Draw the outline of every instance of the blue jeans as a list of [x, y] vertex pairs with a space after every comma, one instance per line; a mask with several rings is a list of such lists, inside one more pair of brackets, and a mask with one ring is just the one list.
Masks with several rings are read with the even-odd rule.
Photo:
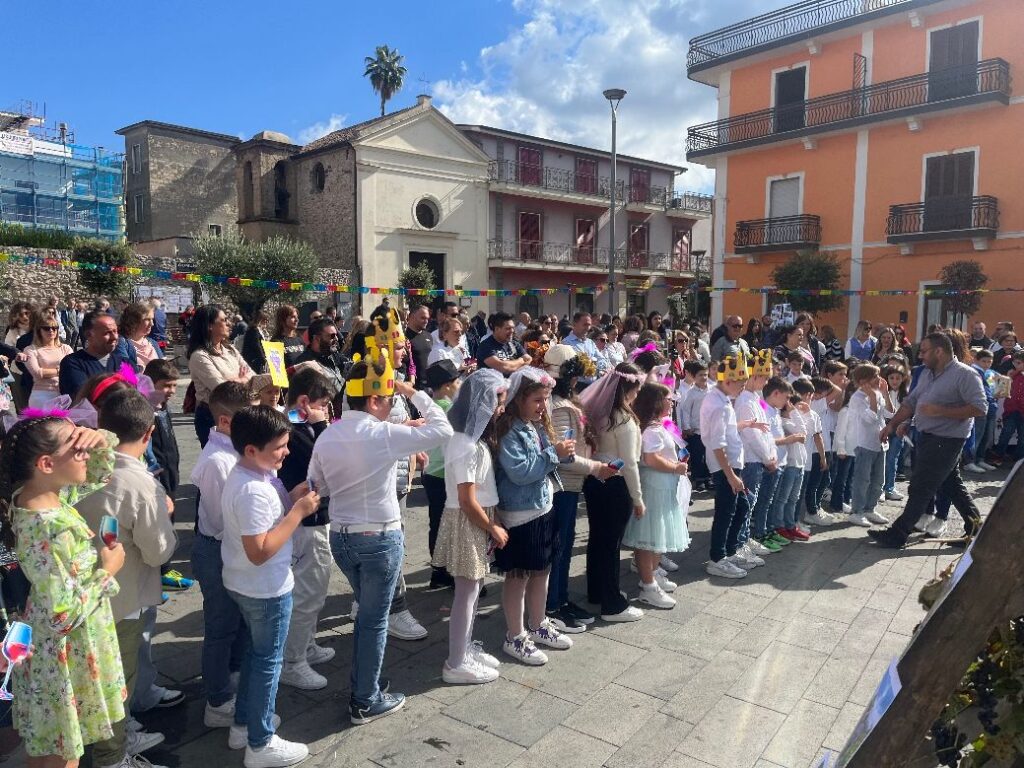
[[773, 530], [793, 528], [796, 524], [797, 509], [804, 471], [799, 467], [792, 467], [788, 466], [778, 470], [781, 474], [778, 481], [772, 503], [768, 526]]
[[292, 592], [273, 598], [251, 598], [228, 590], [238, 606], [248, 626], [250, 649], [243, 660], [236, 699], [234, 721], [236, 725], [247, 725], [249, 747], [254, 748], [264, 747], [275, 733], [272, 721], [292, 607]]
[[1001, 456], [1006, 456], [1010, 440], [1015, 434], [1017, 439], [1017, 444], [1016, 453], [1014, 459], [1019, 458], [1024, 450], [1024, 414], [1017, 412], [1013, 412], [1003, 415], [1003, 424], [996, 451]]
[[549, 579], [546, 608], [548, 612], [557, 610], [568, 602], [568, 580], [576, 527], [577, 510], [580, 492], [559, 491], [553, 495], [553, 508], [558, 539]]
[[806, 512], [810, 515], [817, 514], [821, 507], [821, 499], [828, 480], [828, 471], [821, 468], [821, 455], [815, 451], [812, 457], [811, 467], [806, 479], [806, 487], [803, 495]]
[[895, 484], [896, 474], [900, 471], [903, 454], [904, 444], [903, 437], [894, 434], [890, 437], [886, 453], [885, 466], [883, 489], [887, 494], [895, 491]]
[[711, 474], [715, 489], [714, 512], [710, 550], [710, 559], [716, 562], [727, 556], [734, 555], [739, 545], [739, 534], [743, 522], [749, 515], [749, 505], [746, 493], [735, 493], [726, 478], [724, 471], [719, 470]]
[[885, 452], [868, 450], [858, 446], [855, 451], [853, 486], [852, 513], [862, 515], [873, 512], [877, 504], [882, 489], [884, 478]]
[[[748, 505], [751, 511], [755, 510], [764, 476], [764, 464], [759, 462], [748, 462], [740, 473], [746, 489]], [[750, 539], [751, 520], [754, 514], [750, 513], [743, 521], [740, 532], [739, 541], [741, 546]]]
[[191, 560], [193, 574], [199, 582], [203, 599], [204, 634], [201, 659], [201, 669], [207, 702], [212, 706], [220, 706], [231, 698], [230, 672], [240, 668], [242, 660], [248, 649], [248, 635], [239, 607], [223, 585], [222, 570], [221, 543], [211, 537], [196, 533], [193, 541]]
[[836, 468], [831, 488], [831, 496], [828, 509], [835, 514], [843, 514], [843, 504], [846, 500], [847, 492], [854, 467], [854, 457], [836, 455]]
[[370, 707], [381, 699], [379, 680], [386, 644], [389, 612], [404, 560], [404, 534], [400, 529], [382, 533], [346, 534], [335, 531], [330, 532], [330, 544], [333, 558], [348, 580], [359, 606], [353, 639], [351, 681], [351, 699], [361, 707]]
[[764, 538], [770, 530], [775, 530], [769, 524], [769, 514], [775, 493], [785, 467], [778, 467], [775, 472], [763, 474], [755, 505], [751, 515], [752, 519], [752, 526], [755, 538]]

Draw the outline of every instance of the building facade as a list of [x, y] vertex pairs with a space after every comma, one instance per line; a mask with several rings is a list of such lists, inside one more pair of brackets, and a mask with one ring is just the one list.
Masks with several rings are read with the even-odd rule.
[[[1024, 98], [1011, 93], [1011, 80], [1024, 63], [1019, 39], [1024, 20], [1015, 4], [992, 0], [827, 0], [800, 3], [692, 39], [688, 57], [688, 77], [718, 89], [718, 120], [687, 130], [688, 160], [716, 169], [716, 223], [713, 268], [715, 286], [771, 287], [773, 269], [798, 251], [815, 249], [834, 254], [843, 268], [843, 288], [855, 290], [921, 289], [938, 284], [940, 269], [955, 259], [980, 261], [992, 288], [1020, 285], [1018, 264], [1024, 243], [1024, 208], [1019, 179], [1024, 163], [1016, 144], [1024, 126]], [[931, 322], [950, 323], [940, 297], [910, 296], [850, 296], [843, 309], [819, 317], [819, 324], [830, 323], [839, 335], [850, 334], [859, 319], [888, 324], [902, 322], [916, 339]], [[761, 316], [777, 297], [726, 291], [714, 293], [712, 323], [726, 315]], [[1019, 299], [1011, 293], [985, 295], [979, 317], [990, 322], [1016, 317]]]
[[146, 120], [118, 129], [117, 133], [125, 138], [125, 183], [124, 194], [128, 239], [139, 253], [159, 257], [189, 257], [192, 238], [198, 234], [219, 234], [237, 226], [238, 211], [235, 181], [236, 166], [233, 148], [241, 142], [238, 137], [154, 121]]
[[[617, 312], [667, 311], [667, 296], [684, 291], [696, 280], [697, 259], [710, 248], [711, 196], [675, 191], [675, 179], [685, 168], [623, 155], [617, 155], [615, 243], [611, 243], [611, 153], [484, 126], [460, 124], [459, 129], [487, 155], [489, 184], [487, 252], [491, 287], [501, 289], [590, 287], [608, 284], [612, 257], [615, 261]], [[498, 306], [510, 311], [564, 315], [580, 310], [608, 312], [608, 296], [563, 293], [551, 295], [527, 295], [499, 301]]]
[[122, 211], [123, 189], [123, 155], [102, 148], [78, 145], [64, 123], [51, 131], [29, 110], [0, 113], [0, 221], [18, 224], [27, 228], [44, 228], [64, 230], [74, 235], [122, 242], [125, 235], [125, 224]]

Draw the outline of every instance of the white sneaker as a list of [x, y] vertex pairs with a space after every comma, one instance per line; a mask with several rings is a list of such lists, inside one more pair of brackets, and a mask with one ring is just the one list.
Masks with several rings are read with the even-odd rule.
[[915, 524], [914, 530], [920, 532], [926, 532], [929, 525], [933, 523], [936, 519], [934, 515], [926, 514], [922, 514]]
[[229, 727], [234, 724], [235, 696], [219, 706], [215, 707], [207, 703], [205, 707], [204, 716], [204, 725], [209, 728], [220, 728]]
[[548, 660], [547, 655], [538, 649], [531, 639], [528, 633], [524, 631], [523, 633], [513, 638], [506, 637], [503, 646], [503, 651], [510, 656], [524, 664], [532, 666], [540, 666], [546, 664]]
[[881, 493], [877, 501], [877, 503], [881, 504], [885, 503], [886, 500], [884, 492], [882, 493]]
[[654, 607], [664, 609], [672, 609], [676, 604], [676, 600], [665, 593], [656, 581], [650, 584], [639, 583], [639, 600]]
[[628, 622], [637, 621], [644, 617], [644, 611], [634, 606], [627, 606], [624, 610], [616, 614], [601, 614], [601, 620], [608, 622]]
[[388, 634], [393, 637], [404, 640], [418, 640], [426, 638], [428, 634], [427, 630], [416, 620], [409, 610], [405, 610], [388, 616]]
[[350, 612], [350, 618], [354, 623], [357, 617], [359, 608], [358, 601], [353, 599]]
[[535, 645], [541, 645], [560, 650], [567, 650], [573, 647], [573, 641], [568, 635], [561, 633], [549, 619], [545, 618], [537, 629], [528, 629], [529, 636]]
[[754, 538], [750, 538], [745, 544], [745, 548], [750, 550], [749, 551], [756, 556], [763, 557], [771, 554], [774, 552], [767, 548]]
[[885, 524], [887, 525], [890, 521], [884, 516], [877, 512], [873, 511], [865, 514], [864, 516], [868, 521], [874, 524]]
[[281, 684], [302, 690], [321, 690], [327, 686], [327, 678], [313, 670], [307, 661], [303, 660], [298, 662], [284, 662], [279, 680]]
[[679, 565], [664, 554], [661, 556], [659, 566], [667, 572], [674, 572], [679, 569]]
[[838, 521], [832, 516], [820, 510], [813, 514], [809, 514], [805, 516], [805, 521], [810, 524], [821, 526], [828, 526], [836, 524]]
[[846, 503], [842, 503], [842, 510], [843, 512], [848, 514], [852, 512], [852, 508], [851, 504]]
[[165, 768], [165, 767], [152, 764], [148, 759], [140, 755], [127, 755], [119, 762], [110, 766], [100, 767], [103, 768]]
[[946, 521], [936, 517], [926, 526], [925, 531], [926, 535], [933, 538], [940, 538], [944, 531]]
[[737, 579], [744, 578], [747, 574], [746, 570], [736, 565], [727, 558], [723, 558], [718, 561], [709, 561], [706, 566], [706, 571], [709, 575], [732, 579]]
[[[247, 725], [239, 725], [232, 723], [229, 730], [228, 747], [233, 750], [239, 750], [247, 747]], [[272, 724], [275, 731], [279, 727], [281, 720], [280, 716], [275, 713], [272, 717]]]
[[500, 661], [492, 655], [483, 650], [482, 641], [474, 640], [470, 644], [467, 650], [469, 657], [479, 664], [496, 669], [500, 669]]
[[871, 527], [872, 523], [865, 515], [859, 514], [850, 514], [847, 519], [849, 523], [864, 527]]
[[126, 753], [130, 756], [134, 756], [146, 751], [164, 742], [165, 738], [164, 734], [156, 732], [149, 732], [141, 730], [133, 732], [126, 732]]
[[262, 748], [256, 749], [246, 746], [244, 761], [245, 768], [282, 768], [296, 764], [307, 758], [309, 754], [308, 747], [303, 744], [287, 741], [274, 734], [268, 744]]
[[986, 470], [981, 467], [977, 464], [973, 462], [969, 463], [964, 465], [964, 470], [974, 473], [984, 473]]
[[898, 492], [894, 490], [895, 491], [889, 491], [884, 494], [887, 501], [904, 501], [904, 496]]
[[761, 558], [747, 551], [739, 550], [730, 558], [731, 562], [742, 569], [748, 571], [760, 566], [765, 565], [765, 561]]
[[980, 467], [988, 471], [992, 471], [998, 468], [997, 467], [988, 463], [984, 461], [976, 461], [975, 463]]
[[313, 642], [307, 648], [306, 655], [306, 659], [310, 666], [314, 666], [329, 662], [335, 657], [336, 653], [334, 649], [326, 646], [320, 646]]
[[471, 685], [482, 684], [494, 681], [500, 676], [498, 670], [478, 663], [471, 658], [467, 658], [462, 665], [453, 669], [445, 661], [442, 672], [442, 678], [445, 683], [455, 685]]
[[660, 568], [655, 570], [654, 577], [656, 582], [665, 593], [672, 593], [677, 589], [678, 585], [670, 579], [665, 571]]

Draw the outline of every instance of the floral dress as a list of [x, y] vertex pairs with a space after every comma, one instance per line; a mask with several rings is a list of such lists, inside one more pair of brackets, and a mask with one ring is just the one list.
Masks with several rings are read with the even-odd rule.
[[[111, 737], [112, 724], [124, 719], [126, 691], [117, 637], [109, 600], [119, 590], [116, 579], [98, 568], [94, 534], [72, 504], [82, 495], [103, 485], [113, 468], [113, 447], [91, 452], [87, 485], [62, 492], [60, 507], [41, 511], [13, 507], [13, 525], [17, 540], [16, 550], [22, 569], [32, 585], [24, 620], [32, 626], [34, 654], [14, 672], [14, 722], [30, 756], [58, 755], [69, 761], [82, 756], [85, 745]], [[108, 445], [117, 444], [114, 436], [107, 433]]]

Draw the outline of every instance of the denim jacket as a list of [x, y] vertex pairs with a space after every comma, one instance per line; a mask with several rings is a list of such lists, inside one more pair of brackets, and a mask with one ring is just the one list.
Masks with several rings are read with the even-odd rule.
[[549, 442], [546, 435], [520, 419], [516, 419], [508, 433], [501, 439], [498, 450], [496, 479], [500, 510], [519, 511], [534, 509], [547, 510], [552, 506], [552, 487], [547, 481], [548, 475], [553, 473], [553, 480], [559, 491], [561, 486], [556, 470], [559, 460], [554, 448]]

